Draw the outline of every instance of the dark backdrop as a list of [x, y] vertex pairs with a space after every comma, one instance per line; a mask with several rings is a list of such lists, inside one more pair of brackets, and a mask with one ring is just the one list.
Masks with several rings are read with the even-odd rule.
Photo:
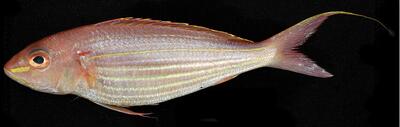
[[387, 32], [374, 22], [357, 17], [347, 16], [335, 16], [326, 21], [316, 33], [301, 47], [302, 51], [335, 76], [328, 79], [316, 78], [281, 70], [268, 68], [262, 68], [245, 73], [230, 81], [186, 96], [163, 103], [157, 106], [145, 106], [130, 108], [136, 111], [154, 112], [158, 119], [150, 119], [131, 116], [108, 110], [81, 98], [75, 99], [74, 95], [58, 96], [37, 92], [22, 86], [1, 73], [1, 109], [3, 124], [28, 127], [37, 126], [54, 126], [136, 127], [159, 126], [171, 127], [176, 126], [185, 127], [200, 126], [204, 127], [241, 125], [247, 127], [253, 126], [278, 127], [393, 127], [398, 126], [399, 101], [398, 94], [398, 64], [399, 57], [398, 40], [398, 0], [356, 0], [346, 1], [336, 0], [332, 1], [326, 0], [217, 0], [213, 1], [197, 0], [55, 0], [21, 0], [2, 3], [3, 9], [1, 55], [1, 64], [3, 64], [16, 53], [32, 42], [56, 32], [83, 25], [121, 17], [138, 17], [189, 23], [228, 32], [247, 39], [258, 41], [265, 39], [306, 18], [325, 11], [340, 10], [348, 11], [375, 17], [383, 22], [397, 33], [394, 37], [389, 36]]

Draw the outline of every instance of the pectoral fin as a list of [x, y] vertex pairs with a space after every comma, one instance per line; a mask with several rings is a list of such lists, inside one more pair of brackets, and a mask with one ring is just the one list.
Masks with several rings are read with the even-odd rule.
[[95, 102], [93, 103], [95, 103], [108, 109], [109, 109], [119, 112], [131, 115], [135, 115], [143, 117], [152, 118], [152, 117], [147, 116], [153, 113], [141, 113], [132, 111], [126, 108], [112, 105], [103, 104]]

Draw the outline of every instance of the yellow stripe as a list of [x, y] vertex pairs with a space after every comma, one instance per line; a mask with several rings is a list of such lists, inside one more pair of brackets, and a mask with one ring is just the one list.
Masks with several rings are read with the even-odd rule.
[[[180, 89], [176, 89], [174, 90], [161, 93], [146, 95], [134, 96], [136, 95], [131, 96], [133, 95], [114, 95], [101, 92], [97, 93], [102, 97], [119, 98], [148, 98], [153, 97], [170, 94], [183, 89], [189, 88], [192, 86], [190, 86]], [[172, 86], [177, 86], [185, 84], [193, 83], [194, 82], [199, 81], [213, 77], [217, 76], [221, 74], [223, 74], [223, 72], [219, 72], [221, 73], [210, 74], [212, 75], [207, 75], [189, 80], [178, 82], [173, 83], [165, 85], [162, 85], [162, 87], [169, 86], [174, 87]], [[251, 64], [247, 62], [246, 64], [241, 64], [241, 66], [243, 66], [249, 64]], [[138, 90], [138, 88], [133, 88], [134, 90]], [[153, 89], [153, 88], [154, 87], [150, 88]], [[194, 85], [193, 87], [195, 87]], [[132, 101], [134, 101], [133, 99]]]
[[[129, 106], [140, 105], [144, 105], [156, 103], [175, 98], [174, 96], [181, 96], [186, 94], [177, 95], [179, 94], [177, 94], [173, 96], [168, 96], [172, 98], [169, 98], [165, 99], [159, 98], [156, 100], [148, 100], [144, 99], [138, 100], [131, 100], [133, 99], [148, 98], [160, 96], [166, 96], [166, 95], [175, 93], [178, 91], [188, 91], [188, 90], [199, 86], [194, 85], [192, 86], [187, 86], [180, 89], [178, 89], [161, 93], [152, 94], [148, 95], [139, 95], [141, 96], [133, 95], [115, 95], [106, 93], [99, 91], [98, 90], [97, 94], [93, 94], [94, 97], [97, 98], [102, 101], [112, 103], [116, 105], [124, 105]], [[215, 73], [210, 75], [206, 75], [190, 80], [188, 80], [167, 84], [169, 86], [175, 86], [192, 83], [198, 81], [204, 80], [213, 77], [216, 79], [215, 76], [217, 76], [222, 74], [225, 72], [221, 72], [219, 73]], [[243, 64], [237, 66], [243, 66], [247, 65], [244, 62]], [[129, 88], [131, 92], [135, 88]], [[123, 87], [118, 89], [123, 90]], [[185, 93], [188, 94], [190, 93]]]
[[240, 51], [244, 52], [255, 51], [259, 51], [265, 49], [265, 47], [259, 47], [261, 48], [243, 49], [212, 49], [214, 48], [208, 49], [173, 49], [155, 50], [148, 50], [140, 51], [122, 52], [117, 53], [103, 54], [89, 57], [89, 60], [92, 60], [104, 57], [121, 56], [127, 55], [140, 54], [150, 53], [161, 52], [176, 52], [183, 51], [200, 52], [227, 52]]
[[[221, 73], [216, 73], [219, 74], [224, 73], [222, 70], [230, 69], [238, 67], [241, 67], [259, 62], [261, 61], [260, 59], [257, 59], [253, 60], [236, 65], [232, 66], [228, 66], [220, 68], [214, 68], [206, 70], [192, 72], [186, 73], [182, 73], [169, 76], [170, 75], [168, 75], [164, 77], [157, 77], [153, 78], [154, 79], [161, 78], [167, 78], [176, 77], [187, 76], [198, 73], [210, 73], [222, 71]], [[153, 90], [170, 87], [178, 86], [180, 83], [181, 82], [178, 82], [169, 84], [163, 85], [161, 85], [157, 87], [153, 87], [145, 88], [147, 87], [133, 88], [119, 88], [113, 87], [106, 85], [102, 85], [105, 87], [103, 88], [119, 91], [140, 91]], [[196, 79], [188, 80], [190, 83], [190, 81], [200, 79], [198, 78], [194, 78]], [[213, 76], [215, 75], [211, 75], [211, 77]], [[152, 79], [151, 77], [148, 78], [151, 79]], [[200, 78], [202, 78], [201, 76]], [[133, 79], [135, 79], [134, 77]], [[145, 80], [144, 78], [143, 80]]]
[[230, 60], [218, 61], [214, 62], [212, 61], [205, 63], [197, 63], [199, 62], [193, 63], [187, 63], [168, 65], [150, 66], [128, 66], [104, 67], [96, 67], [97, 70], [101, 72], [106, 71], [104, 72], [110, 71], [114, 72], [129, 71], [153, 71], [171, 69], [180, 69], [188, 67], [192, 68], [197, 67], [202, 67], [214, 65], [214, 66], [222, 64], [229, 63], [238, 62], [247, 60], [249, 59], [239, 59], [235, 60]]
[[15, 73], [19, 73], [26, 72], [30, 70], [30, 67], [28, 66], [24, 66], [22, 67], [18, 67], [10, 69], [10, 72]]

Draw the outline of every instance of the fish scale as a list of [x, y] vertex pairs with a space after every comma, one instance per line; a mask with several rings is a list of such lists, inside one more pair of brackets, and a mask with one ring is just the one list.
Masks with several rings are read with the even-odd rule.
[[[124, 103], [124, 105], [145, 105], [149, 104], [154, 103], [156, 98], [159, 98], [162, 94], [164, 99], [160, 100], [156, 103], [180, 96], [185, 95], [189, 92], [194, 92], [201, 89], [211, 86], [214, 82], [219, 81], [216, 79], [221, 79], [225, 77], [234, 75], [239, 73], [242, 71], [248, 70], [252, 68], [255, 68], [254, 63], [258, 63], [260, 61], [252, 61], [250, 62], [248, 61], [245, 63], [234, 66], [219, 69], [222, 70], [227, 68], [231, 68], [233, 69], [227, 72], [222, 72], [210, 75], [204, 74], [200, 76], [194, 77], [193, 76], [193, 80], [179, 80], [175, 82], [168, 84], [163, 83], [159, 84], [153, 84], [153, 86], [141, 87], [135, 87], [131, 90], [125, 88], [124, 91], [132, 91], [130, 96], [129, 94], [118, 95], [119, 91], [109, 92], [113, 94], [106, 94], [105, 89], [98, 90], [98, 96], [107, 98], [114, 101], [123, 100], [127, 98], [134, 98], [128, 104]], [[240, 66], [243, 68], [248, 68], [242, 70], [236, 66]], [[150, 88], [151, 92], [144, 93], [143, 91], [148, 91]], [[164, 87], [164, 89], [160, 89], [156, 87]], [[185, 90], [189, 88], [191, 90]], [[135, 94], [136, 92], [141, 94]], [[105, 101], [106, 103], [110, 101]], [[110, 104], [115, 104], [111, 102]]]

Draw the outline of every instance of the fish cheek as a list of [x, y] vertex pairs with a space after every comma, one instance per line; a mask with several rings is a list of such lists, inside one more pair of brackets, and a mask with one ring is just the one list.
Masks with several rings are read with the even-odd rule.
[[79, 77], [79, 75], [75, 69], [64, 69], [62, 72], [62, 73], [58, 79], [57, 86], [56, 85], [58, 92], [59, 90], [59, 94], [68, 94], [74, 92], [74, 91], [77, 86], [77, 81]]
[[30, 73], [29, 77], [27, 77], [33, 85], [42, 86], [48, 85], [49, 83], [47, 75], [44, 75], [45, 72], [41, 72], [37, 70], [32, 70]]
[[34, 79], [38, 78], [40, 75], [40, 73], [34, 70], [32, 71], [31, 72], [30, 78], [31, 77]]

